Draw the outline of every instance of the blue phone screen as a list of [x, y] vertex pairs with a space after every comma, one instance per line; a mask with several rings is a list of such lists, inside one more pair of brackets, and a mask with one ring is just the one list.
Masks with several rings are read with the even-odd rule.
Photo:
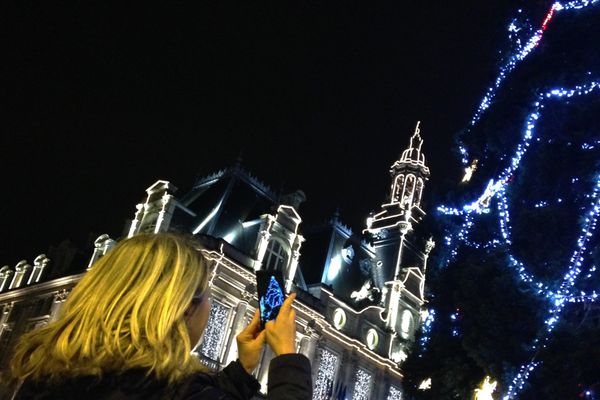
[[274, 275], [270, 274], [261, 277], [262, 274], [257, 275], [258, 281], [260, 315], [261, 323], [263, 327], [267, 322], [276, 318], [285, 299], [283, 289], [280, 282]]

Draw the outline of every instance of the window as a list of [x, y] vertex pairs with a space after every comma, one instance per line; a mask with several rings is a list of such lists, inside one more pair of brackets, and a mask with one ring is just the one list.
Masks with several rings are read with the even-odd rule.
[[333, 390], [333, 386], [336, 376], [339, 358], [336, 354], [324, 348], [322, 348], [320, 352], [319, 362], [317, 376], [315, 380], [313, 395], [313, 400], [327, 400], [331, 398], [331, 394]]
[[401, 174], [396, 177], [395, 182], [395, 187], [392, 201], [399, 202], [403, 193], [405, 176]]
[[401, 390], [394, 386], [390, 386], [387, 398], [387, 400], [402, 400], [403, 397], [402, 394]]
[[414, 322], [413, 324], [413, 318], [412, 314], [409, 310], [405, 309], [402, 314], [401, 323], [401, 335], [404, 339], [408, 339], [410, 337], [412, 329], [413, 329]]
[[220, 356], [227, 329], [226, 328], [230, 309], [216, 301], [212, 301], [207, 327], [204, 333], [202, 342], [200, 346], [199, 353], [210, 360], [220, 362]]
[[265, 255], [263, 264], [265, 270], [270, 271], [276, 271], [274, 270], [282, 271], [287, 264], [288, 255], [279, 241], [275, 240], [271, 240], [268, 245]]
[[354, 389], [353, 400], [369, 400], [371, 392], [372, 384], [372, 374], [366, 371], [361, 368], [360, 367], [357, 371], [355, 378], [355, 384]]
[[367, 332], [366, 338], [366, 342], [367, 346], [370, 350], [374, 350], [377, 347], [379, 338], [376, 330], [372, 328], [370, 328]]
[[345, 326], [346, 320], [346, 314], [343, 309], [339, 308], [338, 308], [334, 311], [333, 316], [333, 321], [335, 328], [339, 330], [343, 328]]

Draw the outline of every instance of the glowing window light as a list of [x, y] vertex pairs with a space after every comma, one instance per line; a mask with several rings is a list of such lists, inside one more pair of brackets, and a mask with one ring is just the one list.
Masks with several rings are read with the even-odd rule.
[[324, 348], [321, 348], [320, 353], [318, 371], [313, 392], [312, 400], [328, 400], [330, 396], [330, 391], [332, 391], [339, 359], [337, 355], [330, 351]]
[[355, 380], [353, 400], [369, 400], [372, 387], [372, 374], [371, 374], [364, 370], [359, 368], [356, 373]]

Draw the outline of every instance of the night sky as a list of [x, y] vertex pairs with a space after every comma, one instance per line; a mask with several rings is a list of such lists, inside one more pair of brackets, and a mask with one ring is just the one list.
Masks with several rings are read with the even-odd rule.
[[495, 73], [500, 51], [506, 44], [506, 26], [518, 3], [472, 0], [448, 3], [392, 1], [382, 2], [333, 1], [247, 3], [207, 2], [193, 8], [178, 1], [156, 9], [144, 4], [132, 9], [84, 4], [57, 7], [52, 1], [34, 5], [17, 3], [0, 5], [4, 43], [0, 81], [4, 94], [1, 140], [0, 265], [29, 260], [66, 238], [83, 247], [90, 232], [118, 237], [151, 183], [159, 179], [170, 180], [183, 196], [197, 178], [233, 164], [241, 153], [244, 167], [278, 191], [304, 190], [308, 199], [299, 210], [307, 223], [328, 219], [339, 206], [344, 221], [359, 231], [367, 214], [380, 206], [389, 186], [388, 168], [406, 146], [417, 120], [421, 120], [424, 149], [433, 177], [426, 188], [428, 208], [454, 182], [460, 181], [461, 169], [452, 149], [454, 135], [465, 125]]

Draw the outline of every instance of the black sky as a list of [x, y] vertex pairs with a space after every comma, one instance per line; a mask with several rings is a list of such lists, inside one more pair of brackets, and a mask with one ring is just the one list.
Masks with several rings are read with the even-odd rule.
[[242, 151], [245, 168], [278, 190], [303, 189], [309, 198], [300, 211], [307, 222], [327, 219], [339, 205], [343, 220], [359, 229], [367, 213], [380, 205], [388, 186], [388, 167], [406, 145], [417, 120], [421, 120], [424, 148], [433, 176], [427, 188], [432, 204], [443, 182], [459, 179], [459, 166], [451, 151], [452, 136], [464, 126], [493, 76], [505, 41], [505, 28], [517, 3], [470, 0], [458, 2], [361, 2], [357, 1], [244, 3], [206, 2], [192, 6], [175, 1], [156, 9], [144, 4], [132, 9], [86, 4], [57, 6], [53, 1], [34, 5], [17, 2], [0, 6], [5, 50], [1, 70], [4, 98], [0, 159], [2, 180], [0, 266], [32, 258], [66, 237], [83, 245], [89, 231], [119, 236], [126, 218], [131, 218], [148, 185], [160, 178], [172, 181], [184, 194], [197, 177], [231, 165]]

